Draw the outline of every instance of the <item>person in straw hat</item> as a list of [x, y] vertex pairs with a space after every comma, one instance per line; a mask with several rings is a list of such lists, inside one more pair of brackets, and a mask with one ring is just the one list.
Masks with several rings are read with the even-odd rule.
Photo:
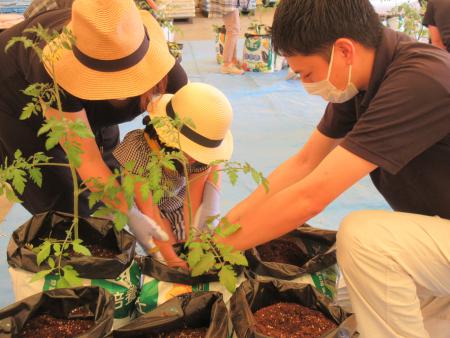
[[[61, 115], [70, 120], [80, 119], [88, 125], [96, 136], [95, 140], [69, 136], [70, 140], [78, 142], [83, 153], [77, 173], [83, 181], [94, 176], [105, 182], [112, 176], [111, 170], [119, 166], [110, 153], [119, 141], [118, 124], [131, 120], [142, 113], [153, 95], [169, 91], [174, 92], [187, 83], [186, 74], [170, 54], [160, 26], [148, 12], [139, 11], [132, 0], [76, 0], [71, 9], [48, 11], [37, 15], [13, 27], [0, 35], [0, 145], [0, 158], [1, 162], [14, 157], [15, 150], [20, 149], [25, 157], [41, 151], [52, 157], [52, 161], [66, 163], [66, 154], [60, 145], [46, 152], [45, 136], [36, 136], [45, 120]], [[62, 31], [64, 26], [71, 30], [77, 40], [71, 49], [58, 49], [59, 56], [54, 65], [54, 78], [63, 92], [61, 96], [62, 112], [58, 112], [55, 107], [50, 107], [43, 112], [43, 116], [33, 116], [23, 121], [18, 120], [22, 110], [32, 99], [22, 91], [33, 83], [51, 83], [51, 64], [43, 64], [32, 48], [26, 49], [18, 43], [5, 52], [5, 46], [12, 37], [24, 35], [23, 30], [40, 25], [50, 30]], [[23, 193], [18, 195], [24, 206], [30, 213], [35, 214], [50, 210], [73, 212], [73, 189], [70, 171], [63, 167], [43, 167], [43, 184], [41, 188], [33, 184], [28, 184]], [[88, 204], [88, 190], [79, 197], [79, 210], [82, 217], [93, 214]], [[128, 222], [151, 226], [143, 216], [134, 208]], [[43, 55], [45, 59], [62, 34], [43, 47]], [[116, 207], [124, 212], [129, 209], [123, 196], [119, 195], [120, 202]], [[157, 228], [153, 231], [157, 238], [166, 239], [167, 235]], [[25, 33], [28, 38], [38, 40], [34, 33]]]
[[[152, 102], [148, 108], [151, 118], [159, 118], [163, 123], [150, 123], [149, 115], [144, 118], [145, 129], [134, 130], [128, 133], [113, 153], [121, 166], [133, 162], [132, 172], [136, 174], [144, 172], [151, 161], [153, 155], [181, 150], [187, 160], [188, 177], [186, 179], [183, 166], [175, 160], [175, 170], [163, 169], [162, 185], [168, 188], [157, 206], [144, 202], [139, 196], [136, 201], [141, 210], [159, 223], [169, 235], [170, 240], [166, 242], [156, 241], [164, 260], [171, 266], [186, 266], [185, 261], [178, 257], [172, 248], [172, 243], [185, 241], [189, 233], [189, 213], [186, 201], [186, 181], [189, 180], [193, 220], [192, 226], [202, 229], [205, 225], [207, 218], [219, 214], [220, 169], [218, 165], [207, 165], [213, 162], [230, 159], [233, 149], [233, 139], [230, 130], [233, 114], [231, 106], [224, 94], [211, 85], [200, 83], [189, 83], [178, 91], [175, 95], [167, 94]], [[152, 236], [148, 229], [131, 226], [139, 242], [147, 252], [153, 249]], [[179, 132], [169, 121], [176, 117], [183, 121], [188, 120], [192, 121], [192, 127], [184, 124]]]

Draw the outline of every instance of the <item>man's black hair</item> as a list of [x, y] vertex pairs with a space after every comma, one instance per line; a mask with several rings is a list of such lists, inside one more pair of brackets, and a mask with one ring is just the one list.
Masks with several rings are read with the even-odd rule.
[[276, 52], [285, 56], [320, 54], [324, 55], [328, 60], [330, 47], [338, 38], [350, 38], [369, 48], [376, 48], [381, 40], [382, 27], [379, 18], [369, 0], [282, 0], [276, 9], [272, 29], [273, 46]]

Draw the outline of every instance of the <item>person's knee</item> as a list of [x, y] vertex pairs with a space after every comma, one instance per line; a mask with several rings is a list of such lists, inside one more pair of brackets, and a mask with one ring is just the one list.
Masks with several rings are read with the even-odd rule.
[[357, 211], [351, 213], [345, 217], [341, 223], [337, 236], [337, 248], [338, 254], [342, 253], [343, 254], [351, 252], [353, 255], [359, 251], [363, 251], [367, 250], [375, 245], [384, 231], [385, 227], [381, 219], [385, 217], [384, 212], [374, 211]]

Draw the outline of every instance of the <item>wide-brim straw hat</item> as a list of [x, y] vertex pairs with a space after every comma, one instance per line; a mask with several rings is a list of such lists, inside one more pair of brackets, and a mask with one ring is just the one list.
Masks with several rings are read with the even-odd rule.
[[[210, 85], [202, 83], [189, 83], [173, 95], [165, 93], [155, 105], [150, 104], [148, 110], [152, 119], [161, 118], [159, 123], [155, 123], [154, 126], [160, 140], [168, 146], [179, 149], [181, 144], [181, 150], [197, 161], [206, 164], [219, 160], [230, 160], [233, 150], [233, 138], [230, 129], [233, 117], [232, 107], [225, 95], [218, 89]], [[186, 121], [179, 132], [169, 120], [176, 116], [182, 121]]]
[[[132, 0], [77, 0], [73, 3], [71, 20], [66, 27], [71, 31], [76, 40], [71, 49], [61, 48], [62, 41], [67, 40], [67, 36], [64, 32], [43, 48], [44, 63], [49, 74], [53, 76], [53, 68], [56, 81], [64, 90], [81, 99], [94, 100], [119, 99], [138, 96], [148, 91], [161, 81], [174, 65], [175, 61], [169, 51], [162, 29], [149, 12], [139, 11]], [[47, 60], [55, 49], [57, 57], [52, 66]]]

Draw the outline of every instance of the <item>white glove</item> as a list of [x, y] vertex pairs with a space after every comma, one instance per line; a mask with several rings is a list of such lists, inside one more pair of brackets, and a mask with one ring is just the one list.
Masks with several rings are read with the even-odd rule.
[[128, 212], [128, 225], [131, 231], [135, 236], [140, 245], [148, 252], [156, 246], [153, 241], [153, 237], [154, 238], [161, 241], [167, 241], [169, 238], [168, 234], [152, 219], [139, 211], [134, 205]]
[[[220, 193], [218, 189], [215, 185], [206, 180], [204, 188], [202, 202], [199, 207], [194, 217], [193, 226], [201, 231], [206, 225], [206, 220], [210, 217], [220, 214]], [[220, 220], [218, 217], [212, 223], [213, 228], [217, 226]]]

